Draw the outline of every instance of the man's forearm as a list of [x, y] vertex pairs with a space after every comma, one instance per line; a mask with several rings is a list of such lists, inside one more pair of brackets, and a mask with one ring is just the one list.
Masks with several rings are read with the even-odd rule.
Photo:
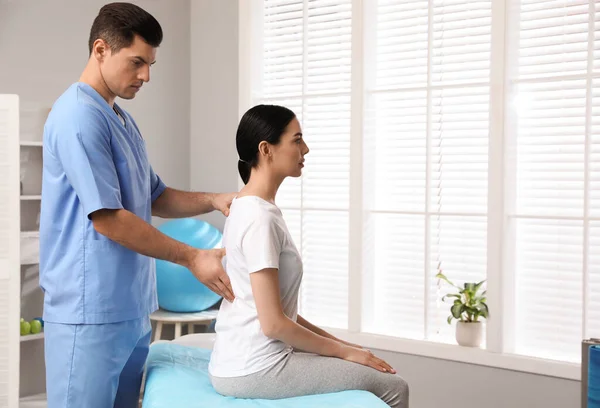
[[214, 194], [210, 193], [196, 192], [188, 192], [174, 189], [167, 187], [164, 191], [154, 202], [152, 206], [152, 215], [164, 218], [185, 218], [207, 213], [214, 210], [213, 202]]
[[161, 232], [134, 214], [126, 210], [122, 209], [120, 210], [101, 210], [92, 214], [92, 220], [95, 230], [99, 233], [129, 249], [138, 253], [154, 258], [168, 261], [182, 265], [187, 266], [194, 256], [195, 251], [192, 247], [171, 238]]

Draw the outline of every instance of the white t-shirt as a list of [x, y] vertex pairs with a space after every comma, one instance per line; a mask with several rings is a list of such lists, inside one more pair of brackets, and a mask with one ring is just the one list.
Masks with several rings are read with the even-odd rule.
[[250, 283], [250, 274], [268, 268], [278, 268], [281, 303], [285, 314], [295, 322], [297, 317], [298, 294], [303, 272], [301, 257], [293, 241], [278, 207], [256, 196], [244, 196], [233, 200], [223, 233], [223, 245], [226, 249], [226, 271], [231, 281], [235, 299], [233, 303], [223, 300], [218, 315], [215, 327], [216, 338], [209, 366], [210, 375], [217, 377], [233, 377], [247, 375], [268, 368], [287, 356], [293, 348], [278, 340], [269, 338], [263, 334], [258, 317], [255, 300]]

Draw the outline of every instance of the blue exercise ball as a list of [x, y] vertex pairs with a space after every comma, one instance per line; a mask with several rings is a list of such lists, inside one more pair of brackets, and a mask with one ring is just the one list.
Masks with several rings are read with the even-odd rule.
[[[174, 312], [197, 312], [205, 310], [216, 304], [222, 298], [209, 289], [196, 278], [186, 267], [166, 261], [156, 259], [157, 292], [159, 306], [163, 309]], [[158, 227], [161, 232], [174, 239], [199, 249], [205, 249], [222, 248], [222, 234], [218, 229], [206, 222], [191, 218], [170, 220]]]

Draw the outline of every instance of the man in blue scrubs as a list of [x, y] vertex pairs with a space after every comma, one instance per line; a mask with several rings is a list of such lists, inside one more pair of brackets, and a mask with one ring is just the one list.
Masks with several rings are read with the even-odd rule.
[[218, 210], [227, 215], [234, 194], [191, 193], [168, 188], [155, 173], [148, 161], [145, 143], [132, 117], [114, 102], [116, 98], [133, 99], [144, 83], [150, 80], [150, 69], [162, 39], [162, 28], [152, 16], [137, 6], [125, 3], [114, 3], [102, 7], [92, 26], [89, 41], [89, 60], [78, 82], [70, 86], [55, 103], [46, 123], [44, 134], [42, 203], [40, 229], [40, 284], [44, 292], [45, 344], [48, 408], [137, 408], [144, 363], [148, 353], [151, 331], [149, 315], [157, 309], [154, 258], [166, 260], [185, 266], [204, 284], [229, 300], [233, 299], [231, 285], [221, 263], [225, 250], [200, 251], [168, 237], [150, 225], [152, 215], [165, 218], [186, 217]]

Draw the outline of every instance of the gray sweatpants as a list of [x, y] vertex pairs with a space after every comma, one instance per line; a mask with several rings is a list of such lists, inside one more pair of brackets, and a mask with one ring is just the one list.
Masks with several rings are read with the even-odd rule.
[[216, 391], [222, 395], [243, 398], [277, 399], [307, 395], [328, 393], [349, 390], [363, 390], [371, 392], [393, 408], [409, 408], [409, 393], [408, 384], [397, 374], [384, 373], [369, 367], [337, 358], [321, 356], [314, 354], [294, 351], [275, 365], [259, 372], [243, 376], [226, 378], [209, 376]]

